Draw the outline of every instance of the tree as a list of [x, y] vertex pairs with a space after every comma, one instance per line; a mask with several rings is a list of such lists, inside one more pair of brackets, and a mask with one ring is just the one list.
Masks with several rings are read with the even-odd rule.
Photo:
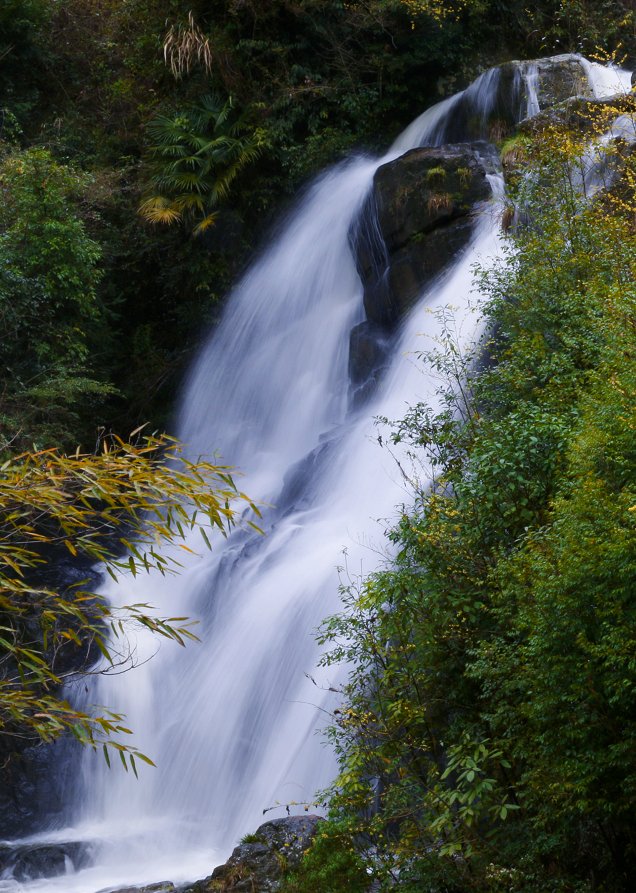
[[4, 333], [0, 347], [0, 431], [6, 443], [19, 441], [24, 447], [39, 440], [39, 446], [76, 440], [74, 427], [81, 413], [114, 389], [93, 372], [95, 364], [91, 352], [91, 332], [99, 326], [103, 312], [97, 301], [97, 288], [100, 278], [100, 247], [89, 235], [78, 211], [90, 178], [55, 161], [47, 150], [34, 148], [23, 151], [10, 149], [0, 163], [0, 321]]
[[3, 104], [10, 105], [15, 113], [28, 112], [38, 99], [38, 84], [43, 66], [44, 54], [39, 35], [46, 31], [51, 15], [51, 0], [3, 0], [0, 10], [0, 94]]
[[198, 531], [202, 547], [210, 548], [209, 532], [214, 529], [225, 535], [235, 520], [236, 506], [249, 500], [237, 490], [227, 468], [205, 461], [189, 462], [176, 441], [164, 435], [132, 444], [112, 437], [104, 440], [99, 453], [66, 455], [54, 450], [24, 454], [3, 464], [0, 475], [0, 735], [23, 741], [49, 741], [69, 733], [86, 745], [116, 751], [135, 768], [136, 749], [120, 742], [115, 736], [128, 733], [121, 716], [107, 711], [91, 713], [75, 709], [66, 699], [61, 687], [69, 678], [88, 672], [100, 654], [108, 667], [133, 665], [126, 648], [126, 628], [140, 625], [181, 645], [196, 636], [184, 617], [160, 618], [148, 604], [133, 604], [120, 609], [112, 608], [88, 578], [64, 587], [47, 585], [46, 567], [65, 553], [84, 569], [97, 560], [115, 580], [153, 571], [163, 574], [179, 572], [179, 556], [195, 551], [191, 539]]

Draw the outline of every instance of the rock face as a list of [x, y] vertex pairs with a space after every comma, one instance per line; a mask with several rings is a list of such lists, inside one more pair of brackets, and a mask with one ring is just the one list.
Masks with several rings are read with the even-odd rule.
[[375, 388], [388, 365], [390, 359], [393, 340], [381, 327], [367, 320], [354, 327], [350, 334], [349, 359], [349, 378], [352, 389], [353, 404], [358, 405], [365, 401]]
[[166, 881], [143, 886], [137, 886], [114, 889], [113, 888], [109, 888], [99, 891], [99, 893], [177, 893], [177, 889], [172, 882]]
[[275, 819], [260, 826], [255, 834], [248, 837], [245, 842], [236, 847], [226, 863], [216, 868], [210, 877], [183, 889], [183, 893], [219, 893], [223, 891], [235, 891], [239, 893], [274, 893], [279, 889], [285, 872], [299, 864], [304, 851], [309, 847], [321, 820], [318, 816], [310, 815]]
[[[482, 154], [476, 145], [464, 144], [412, 150], [394, 161], [380, 167], [375, 175], [372, 195], [365, 211], [365, 220], [354, 237], [358, 268], [364, 287], [364, 303], [367, 320], [385, 334], [394, 329], [428, 283], [447, 265], [470, 238], [475, 204], [491, 196]], [[364, 353], [381, 354], [380, 348], [369, 346], [369, 338], [354, 330], [352, 341], [351, 368], [365, 370]], [[377, 328], [373, 332], [377, 344]]]
[[545, 110], [573, 96], [592, 98], [593, 94], [588, 81], [586, 68], [580, 57], [570, 53], [526, 62], [514, 61], [508, 62], [487, 71], [464, 91], [455, 102], [451, 114], [440, 127], [435, 140], [438, 144], [480, 140], [484, 139], [495, 142], [509, 136], [519, 122], [526, 117], [531, 93], [538, 95], [540, 109]]
[[62, 808], [63, 773], [54, 769], [56, 755], [52, 745], [38, 745], [18, 750], [15, 746], [11, 749], [12, 742], [0, 741], [0, 762], [3, 766], [2, 783], [0, 790], [0, 838], [25, 837], [37, 830], [48, 820], [54, 820], [60, 815]]
[[574, 96], [593, 98], [593, 92], [589, 82], [586, 70], [580, 58], [574, 55], [565, 54], [536, 60], [537, 76], [537, 89], [539, 96], [541, 109], [560, 103]]
[[62, 875], [71, 870], [76, 871], [91, 863], [92, 845], [82, 841], [70, 841], [59, 843], [14, 845], [8, 844], [0, 844], [0, 877], [6, 877], [18, 882], [24, 882], [42, 878]]

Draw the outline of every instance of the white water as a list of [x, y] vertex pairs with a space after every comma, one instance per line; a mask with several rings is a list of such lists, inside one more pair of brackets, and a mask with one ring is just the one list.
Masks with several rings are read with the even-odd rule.
[[[315, 731], [334, 696], [322, 690], [338, 680], [315, 673], [317, 654], [313, 633], [320, 620], [338, 608], [338, 565], [347, 549], [347, 566], [354, 575], [371, 573], [383, 558], [385, 529], [410, 495], [391, 455], [377, 445], [373, 417], [399, 418], [418, 399], [434, 404], [437, 382], [426, 376], [412, 357], [439, 334], [439, 320], [432, 311], [452, 304], [460, 346], [473, 344], [480, 327], [477, 296], [471, 292], [471, 266], [498, 253], [496, 205], [484, 207], [469, 247], [424, 295], [405, 324], [391, 367], [372, 402], [354, 414], [348, 409], [348, 332], [363, 317], [361, 288], [347, 236], [363, 204], [378, 166], [416, 145], [438, 143], [446, 119], [459, 100], [454, 96], [417, 118], [382, 159], [357, 158], [325, 174], [308, 191], [273, 243], [237, 286], [220, 327], [199, 358], [186, 390], [178, 432], [194, 455], [217, 450], [246, 474], [240, 485], [253, 498], [277, 507], [266, 512], [266, 537], [238, 535], [190, 564], [178, 579], [149, 578], [108, 592], [113, 602], [150, 601], [163, 613], [200, 617], [202, 644], [182, 650], [168, 644], [148, 663], [123, 676], [101, 679], [92, 699], [125, 712], [137, 733], [134, 744], [157, 760], [159, 769], [142, 769], [140, 782], [105, 767], [99, 756], [88, 760], [73, 828], [56, 837], [97, 841], [94, 868], [17, 887], [0, 880], [0, 890], [23, 889], [92, 893], [99, 888], [202, 877], [224, 859], [241, 834], [255, 830], [269, 806], [312, 799], [314, 791], [333, 777], [335, 762]], [[486, 125], [498, 79], [489, 71], [466, 92]], [[137, 646], [140, 662], [156, 650], [157, 642], [140, 634]], [[282, 807], [267, 813], [268, 818], [286, 813]]]

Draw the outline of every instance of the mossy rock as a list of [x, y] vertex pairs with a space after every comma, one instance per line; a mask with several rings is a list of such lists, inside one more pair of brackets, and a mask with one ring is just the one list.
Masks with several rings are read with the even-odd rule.
[[522, 122], [519, 126], [519, 134], [532, 137], [552, 128], [569, 131], [582, 136], [606, 130], [618, 115], [636, 115], [636, 95], [629, 93], [601, 99], [593, 99], [582, 97], [573, 97]]
[[225, 864], [215, 868], [211, 876], [184, 888], [182, 893], [261, 893], [277, 893], [288, 870], [296, 867], [315, 836], [318, 824], [321, 820], [317, 815], [293, 816], [273, 820], [260, 826], [255, 833], [247, 836], [248, 842], [238, 844]]
[[426, 286], [468, 242], [472, 233], [473, 210], [477, 204], [490, 197], [491, 189], [487, 177], [488, 150], [484, 145], [460, 144], [441, 147], [413, 149], [394, 161], [381, 166], [375, 173], [373, 192], [364, 212], [374, 221], [359, 227], [354, 244], [358, 267], [364, 286], [364, 303], [368, 321], [386, 332], [390, 332], [400, 321]]

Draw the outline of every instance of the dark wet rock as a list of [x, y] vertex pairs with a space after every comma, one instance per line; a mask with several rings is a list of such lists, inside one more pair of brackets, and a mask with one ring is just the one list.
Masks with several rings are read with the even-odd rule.
[[[353, 238], [358, 266], [364, 287], [364, 303], [368, 321], [386, 333], [395, 328], [424, 288], [456, 255], [457, 251], [467, 244], [471, 234], [473, 210], [477, 203], [489, 197], [491, 193], [483, 151], [470, 143], [433, 148], [415, 149], [378, 169], [374, 178], [373, 193], [366, 211], [367, 223], [358, 229]], [[376, 246], [380, 239], [383, 245], [384, 259]], [[367, 221], [372, 215], [375, 221], [371, 224]], [[357, 358], [352, 361], [357, 372]]]
[[3, 762], [2, 781], [0, 788], [0, 839], [23, 838], [41, 829], [46, 822], [54, 822], [61, 816], [63, 789], [65, 781], [64, 773], [53, 769], [57, 762], [56, 751], [61, 751], [59, 745], [37, 745], [11, 751], [11, 741], [0, 741], [0, 758]]
[[[401, 320], [412, 306], [423, 290], [450, 262], [456, 260], [461, 249], [467, 246], [472, 233], [473, 223], [472, 215], [467, 215], [457, 219], [447, 225], [440, 224], [428, 233], [422, 233], [420, 238], [397, 251], [392, 255], [389, 276], [389, 292], [391, 299], [385, 319], [387, 324], [391, 325]], [[378, 318], [378, 308], [373, 308], [371, 312]]]
[[464, 91], [456, 102], [450, 115], [442, 126], [434, 141], [438, 144], [469, 142], [484, 140], [495, 142], [503, 138], [512, 131], [527, 105], [527, 97], [519, 63], [513, 62], [487, 71]]
[[90, 843], [81, 841], [69, 841], [64, 842], [32, 844], [24, 843], [13, 844], [9, 843], [0, 843], [0, 876], [22, 882], [63, 875], [70, 870], [77, 871], [90, 863], [91, 859], [92, 847]]
[[292, 465], [285, 475], [282, 490], [277, 502], [277, 508], [286, 514], [290, 511], [300, 510], [310, 505], [315, 491], [315, 486], [319, 479], [322, 471], [327, 465], [333, 443], [333, 440], [325, 440], [301, 459]]
[[216, 868], [210, 877], [182, 889], [184, 893], [218, 893], [222, 891], [235, 891], [239, 893], [276, 893], [286, 872], [299, 864], [303, 854], [312, 842], [321, 819], [316, 815], [287, 817], [273, 820], [260, 826], [254, 835], [249, 835], [245, 842], [236, 847], [226, 863]]
[[171, 882], [165, 881], [142, 886], [131, 886], [123, 888], [108, 888], [98, 891], [98, 893], [176, 893], [177, 890], [183, 888], [178, 888]]
[[437, 148], [422, 148], [411, 150], [396, 160], [380, 167], [373, 178], [378, 210], [378, 222], [389, 254], [406, 245], [419, 235], [467, 214], [476, 202], [489, 196], [490, 188], [486, 179], [484, 165], [477, 151], [469, 145], [450, 145]]
[[593, 97], [585, 67], [578, 56], [566, 54], [529, 61], [513, 61], [505, 63], [486, 72], [465, 90], [454, 104], [451, 115], [443, 122], [435, 136], [436, 144], [453, 143], [485, 139], [497, 143], [511, 134], [520, 120], [526, 116], [532, 87], [537, 93], [541, 111], [574, 96]]
[[[581, 123], [596, 109], [601, 109], [606, 101], [594, 100], [584, 61], [574, 55], [562, 55], [525, 62], [509, 62], [485, 73], [459, 97], [433, 139], [446, 145], [412, 150], [396, 160], [380, 167], [375, 175], [373, 191], [351, 236], [357, 264], [364, 287], [364, 304], [368, 321], [387, 332], [393, 331], [421, 293], [471, 239], [473, 207], [491, 194], [487, 176], [493, 164], [484, 145], [474, 141], [484, 138], [499, 141], [513, 133], [527, 110], [531, 92], [535, 89], [542, 113], [521, 126], [523, 133], [551, 121]], [[365, 366], [352, 351], [351, 367], [354, 374]], [[619, 97], [625, 113], [635, 105], [631, 96]], [[352, 379], [353, 388], [361, 387], [361, 371], [357, 382]]]
[[354, 327], [350, 335], [349, 378], [353, 386], [357, 387], [365, 383], [388, 363], [388, 353], [391, 342], [382, 328], [368, 321], [365, 321]]

